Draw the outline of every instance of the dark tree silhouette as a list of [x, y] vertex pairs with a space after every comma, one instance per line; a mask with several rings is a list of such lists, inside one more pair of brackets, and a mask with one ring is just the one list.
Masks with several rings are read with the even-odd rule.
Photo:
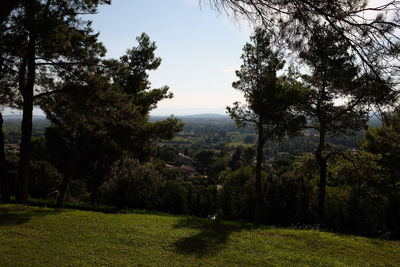
[[[4, 202], [10, 202], [10, 194], [6, 167], [6, 159], [4, 143], [3, 120], [2, 112], [5, 107], [17, 107], [16, 89], [16, 73], [11, 70], [10, 65], [13, 59], [8, 52], [4, 50], [0, 50], [0, 191], [2, 198], [1, 200]], [[3, 46], [4, 42], [3, 38], [0, 38], [0, 45]], [[4, 33], [0, 30], [0, 34]], [[0, 24], [0, 28], [2, 27]]]
[[[285, 40], [290, 47], [300, 51], [304, 49], [313, 33], [312, 25], [316, 23], [326, 24], [347, 43], [351, 51], [365, 68], [390, 76], [399, 71], [399, 50], [400, 37], [396, 32], [400, 27], [399, 19], [400, 15], [400, 1], [389, 1], [368, 5], [368, 0], [358, 0], [354, 1], [340, 0], [335, 1], [325, 0], [320, 1], [304, 0], [217, 0], [200, 0], [201, 3], [207, 3], [221, 11], [225, 11], [231, 15], [245, 18], [257, 24], [262, 23], [279, 40]], [[386, 59], [378, 62], [373, 59], [377, 56]]]
[[379, 74], [362, 72], [362, 68], [354, 63], [354, 56], [349, 52], [350, 48], [348, 42], [330, 28], [314, 24], [314, 34], [311, 38], [308, 50], [301, 53], [300, 58], [308, 65], [311, 75], [303, 75], [303, 80], [310, 90], [308, 101], [305, 111], [309, 120], [308, 127], [319, 131], [319, 141], [315, 156], [319, 166], [320, 172], [318, 208], [320, 222], [324, 224], [325, 193], [327, 174], [327, 164], [330, 157], [339, 154], [339, 151], [327, 151], [326, 138], [330, 136], [353, 134], [366, 126], [369, 105], [388, 103], [393, 100], [395, 95], [387, 81], [382, 80]]
[[242, 56], [243, 63], [239, 71], [235, 72], [239, 80], [233, 83], [233, 87], [243, 93], [248, 105], [241, 106], [238, 102], [234, 103], [233, 107], [227, 107], [228, 112], [235, 121], [238, 126], [255, 125], [257, 136], [256, 166], [255, 170], [256, 174], [255, 187], [255, 217], [254, 221], [256, 225], [260, 224], [261, 216], [262, 194], [261, 173], [263, 157], [263, 148], [266, 140], [271, 138], [284, 136], [285, 134], [297, 132], [304, 121], [304, 117], [295, 113], [295, 108], [302, 96], [301, 88], [295, 80], [288, 77], [278, 77], [276, 73], [284, 67], [284, 63], [280, 54], [278, 51], [274, 51], [270, 42], [271, 38], [267, 31], [262, 28], [257, 28], [253, 36], [251, 36], [251, 43], [247, 43], [243, 49], [244, 52]]
[[93, 33], [90, 25], [82, 20], [82, 14], [95, 13], [98, 1], [59, 1], [25, 0], [13, 10], [13, 16], [9, 16], [4, 24], [2, 39], [5, 43], [6, 48], [15, 58], [10, 68], [18, 75], [18, 87], [23, 103], [23, 116], [21, 128], [22, 132], [20, 148], [19, 179], [16, 198], [18, 202], [26, 202], [28, 195], [29, 164], [31, 157], [32, 112], [35, 99], [41, 96], [40, 90], [45, 90], [47, 94], [59, 80], [77, 78], [82, 70], [96, 63], [98, 55], [104, 54], [104, 49], [97, 41], [97, 35]]
[[[83, 160], [87, 160], [84, 165], [88, 165], [91, 153], [101, 154], [101, 148], [111, 143], [121, 158], [124, 153], [142, 161], [148, 160], [154, 152], [157, 139], [169, 139], [173, 137], [175, 132], [182, 130], [183, 125], [180, 120], [170, 117], [162, 121], [149, 122], [149, 112], [156, 107], [157, 102], [163, 99], [173, 97], [167, 86], [160, 89], [151, 89], [148, 79], [148, 71], [157, 69], [161, 62], [161, 58], [156, 58], [154, 52], [156, 47], [146, 34], [142, 34], [138, 39], [138, 46], [128, 50], [127, 54], [118, 60], [106, 60], [98, 68], [98, 72], [88, 72], [85, 85], [78, 82], [67, 82], [61, 85], [61, 94], [49, 96], [42, 106], [52, 124], [53, 132], [58, 132], [58, 139], [62, 146], [67, 148], [70, 164], [64, 165], [64, 176], [57, 201], [57, 207], [61, 208], [65, 197], [68, 185], [71, 179], [80, 175], [76, 170]], [[102, 165], [102, 159], [97, 156], [95, 165]]]
[[0, 6], [0, 26], [5, 21], [13, 10], [17, 8], [17, 6], [23, 1], [21, 0], [3, 0]]

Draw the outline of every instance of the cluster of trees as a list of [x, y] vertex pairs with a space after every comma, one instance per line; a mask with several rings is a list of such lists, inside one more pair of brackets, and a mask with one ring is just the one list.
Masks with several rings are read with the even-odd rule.
[[[105, 4], [110, 1], [57, 1], [27, 0], [16, 1], [8, 16], [1, 23], [0, 79], [2, 107], [7, 106], [20, 108], [23, 112], [16, 192], [16, 201], [22, 203], [26, 202], [29, 194], [30, 175], [32, 155], [38, 156], [37, 160], [45, 160], [50, 163], [62, 174], [57, 205], [61, 207], [69, 184], [73, 178], [82, 180], [91, 190], [91, 197], [95, 199], [97, 190], [102, 184], [105, 176], [113, 162], [125, 155], [143, 161], [148, 161], [154, 153], [156, 140], [172, 138], [174, 134], [182, 129], [182, 122], [172, 117], [156, 122], [149, 122], [149, 113], [161, 99], [173, 97], [168, 87], [152, 89], [148, 80], [148, 72], [157, 69], [162, 61], [154, 55], [156, 46], [145, 33], [136, 39], [139, 43], [118, 60], [104, 60], [105, 48], [97, 40], [98, 34], [93, 33], [90, 21], [84, 21], [84, 14], [95, 14], [99, 4]], [[34, 104], [40, 106], [52, 124], [46, 130], [45, 137], [32, 143], [32, 113]], [[10, 201], [10, 186], [6, 177], [6, 164], [4, 152], [4, 136], [1, 131], [1, 154], [0, 161], [2, 201]]]
[[278, 50], [274, 50], [271, 44], [272, 37], [265, 29], [257, 28], [252, 38], [252, 43], [248, 43], [244, 48], [243, 64], [237, 74], [239, 81], [232, 86], [244, 93], [247, 105], [243, 106], [236, 102], [233, 107], [227, 107], [229, 113], [239, 126], [251, 123], [255, 126], [258, 138], [255, 188], [256, 192], [255, 211], [255, 223], [259, 225], [261, 214], [262, 191], [261, 176], [261, 165], [263, 161], [263, 148], [266, 140], [284, 136], [298, 134], [301, 129], [308, 128], [316, 130], [319, 135], [319, 144], [314, 154], [320, 170], [319, 181], [319, 196], [318, 200], [319, 220], [321, 224], [325, 223], [325, 210], [327, 163], [330, 157], [340, 154], [340, 151], [327, 151], [326, 142], [327, 136], [343, 135], [355, 133], [367, 125], [369, 105], [390, 104], [396, 100], [396, 95], [390, 81], [372, 71], [363, 71], [356, 63], [353, 55], [349, 53], [349, 43], [325, 24], [317, 24], [313, 26], [313, 34], [308, 43], [308, 49], [303, 49], [299, 58], [308, 68], [307, 74], [296, 75], [290, 67], [287, 75], [278, 77], [276, 73], [284, 67], [284, 62], [280, 55]]

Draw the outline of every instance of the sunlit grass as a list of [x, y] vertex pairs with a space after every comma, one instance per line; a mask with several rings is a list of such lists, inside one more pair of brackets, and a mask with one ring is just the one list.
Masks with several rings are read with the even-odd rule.
[[55, 266], [83, 266], [87, 265], [100, 266], [116, 265], [120, 266], [145, 265], [172, 266], [181, 265], [200, 265], [204, 266], [217, 265], [232, 266], [255, 265], [266, 266], [270, 265], [291, 266], [295, 265], [326, 266], [398, 266], [400, 262], [400, 243], [398, 242], [321, 232], [316, 230], [299, 230], [272, 228], [256, 229], [232, 223], [218, 223], [207, 220], [182, 216], [138, 214], [107, 214], [96, 212], [69, 210], [58, 211], [53, 209], [32, 207], [17, 205], [0, 205], [0, 266], [36, 266], [40, 265]]

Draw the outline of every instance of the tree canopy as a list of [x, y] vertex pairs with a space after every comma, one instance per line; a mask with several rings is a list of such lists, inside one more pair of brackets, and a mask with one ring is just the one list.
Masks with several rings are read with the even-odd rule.
[[264, 28], [257, 28], [251, 38], [251, 43], [247, 43], [244, 47], [242, 57], [243, 63], [240, 68], [236, 73], [239, 80], [233, 83], [233, 87], [243, 93], [246, 100], [246, 105], [241, 105], [237, 102], [231, 107], [227, 107], [228, 113], [235, 121], [238, 126], [244, 126], [248, 124], [254, 125], [258, 136], [255, 190], [256, 194], [255, 215], [255, 223], [260, 224], [261, 194], [261, 166], [263, 158], [263, 148], [266, 140], [297, 132], [304, 121], [304, 117], [300, 114], [296, 114], [295, 107], [303, 95], [300, 84], [293, 79], [286, 77], [278, 77], [278, 71], [282, 70], [284, 66], [284, 62], [280, 53], [277, 49], [273, 49], [270, 35]]
[[277, 40], [287, 44], [294, 50], [301, 51], [307, 46], [309, 40], [313, 33], [312, 25], [316, 23], [321, 24], [326, 24], [345, 41], [362, 66], [386, 76], [397, 75], [399, 68], [399, 44], [400, 38], [396, 32], [400, 27], [399, 19], [400, 13], [398, 12], [400, 5], [400, 1], [387, 1], [383, 3], [370, 3], [366, 0], [346, 1], [348, 0], [329, 1], [289, 0], [285, 1], [277, 0], [200, 0], [203, 4], [207, 3], [221, 11], [223, 10], [232, 15], [249, 20], [257, 24], [262, 24], [272, 33]]

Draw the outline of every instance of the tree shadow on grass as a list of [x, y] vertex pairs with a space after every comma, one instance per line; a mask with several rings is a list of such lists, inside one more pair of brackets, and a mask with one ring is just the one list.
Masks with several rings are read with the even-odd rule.
[[21, 205], [0, 205], [0, 226], [5, 226], [18, 225], [23, 224], [29, 221], [35, 217], [41, 217], [49, 215], [54, 215], [59, 213], [62, 211], [50, 209], [31, 208]]
[[175, 227], [178, 228], [184, 228], [198, 230], [198, 233], [192, 236], [182, 238], [175, 242], [174, 245], [177, 252], [181, 254], [190, 254], [195, 255], [200, 258], [206, 256], [211, 256], [216, 254], [225, 247], [230, 235], [234, 232], [239, 232], [247, 228], [241, 226], [222, 223], [196, 218], [188, 218], [180, 220]]

